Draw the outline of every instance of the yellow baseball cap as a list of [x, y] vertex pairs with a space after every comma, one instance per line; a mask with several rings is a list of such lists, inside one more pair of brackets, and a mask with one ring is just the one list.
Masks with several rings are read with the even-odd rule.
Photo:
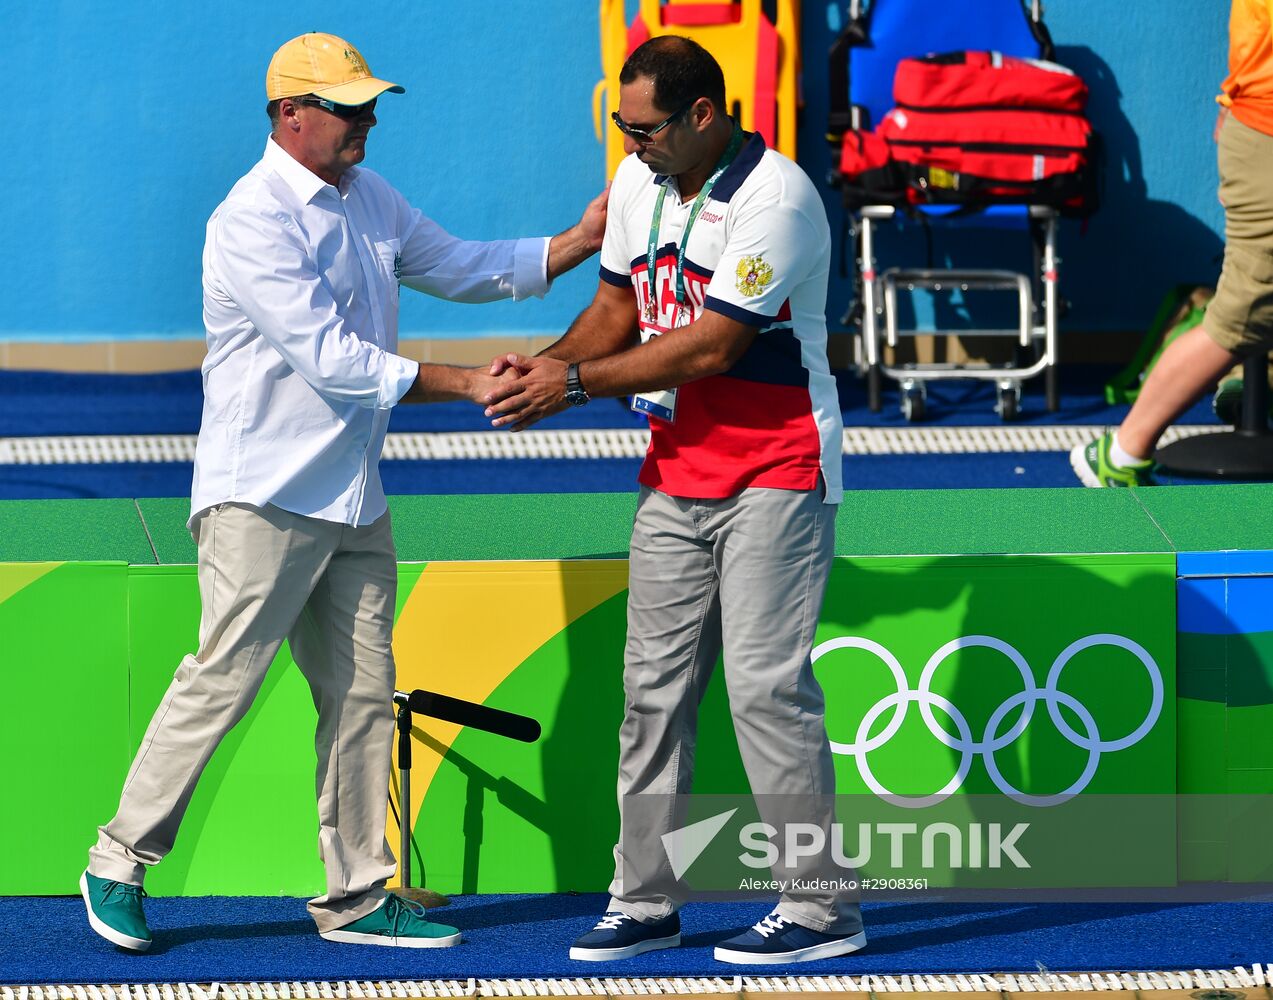
[[341, 105], [359, 105], [370, 101], [385, 92], [405, 93], [404, 87], [374, 77], [362, 55], [351, 44], [335, 35], [310, 31], [283, 44], [274, 54], [267, 69], [266, 88], [268, 101], [311, 93]]

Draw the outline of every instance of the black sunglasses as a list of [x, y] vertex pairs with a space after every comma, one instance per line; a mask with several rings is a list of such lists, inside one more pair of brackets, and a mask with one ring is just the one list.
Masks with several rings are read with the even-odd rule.
[[648, 129], [630, 125], [621, 118], [617, 112], [612, 112], [611, 117], [614, 123], [623, 134], [632, 138], [638, 142], [644, 144], [653, 142], [656, 135], [667, 127], [676, 119], [684, 114], [692, 108], [697, 100], [697, 98], [656, 125]]
[[377, 99], [357, 105], [344, 105], [313, 96], [305, 96], [292, 99], [294, 103], [318, 107], [344, 120], [354, 120], [374, 110]]

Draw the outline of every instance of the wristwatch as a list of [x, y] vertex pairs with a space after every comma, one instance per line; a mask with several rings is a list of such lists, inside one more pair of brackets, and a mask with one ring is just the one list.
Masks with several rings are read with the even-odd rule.
[[572, 406], [582, 406], [589, 402], [591, 397], [583, 387], [579, 375], [579, 365], [572, 363], [567, 367], [565, 401]]

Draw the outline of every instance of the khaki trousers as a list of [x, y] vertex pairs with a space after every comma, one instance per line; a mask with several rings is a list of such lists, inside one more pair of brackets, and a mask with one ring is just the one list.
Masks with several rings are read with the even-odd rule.
[[191, 530], [198, 547], [198, 580], [202, 606], [198, 651], [184, 658], [151, 721], [127, 777], [116, 816], [99, 830], [99, 840], [90, 851], [89, 871], [97, 877], [141, 884], [146, 868], [159, 862], [171, 849], [199, 777], [220, 742], [248, 711], [284, 638], [310, 686], [318, 717], [316, 736], [319, 852], [326, 869], [326, 893], [308, 904], [320, 931], [342, 926], [380, 907], [396, 863], [385, 837], [395, 674], [391, 645], [397, 569], [389, 514], [369, 526], [355, 527], [297, 515], [272, 507], [223, 504], [201, 514]]
[[1250, 127], [1229, 113], [1218, 135], [1219, 192], [1225, 211], [1226, 239], [1224, 262], [1215, 297], [1209, 303], [1202, 327], [1221, 348], [1243, 354], [1259, 349], [1267, 351], [1273, 340], [1273, 170], [1268, 169], [1273, 156], [1273, 137]]

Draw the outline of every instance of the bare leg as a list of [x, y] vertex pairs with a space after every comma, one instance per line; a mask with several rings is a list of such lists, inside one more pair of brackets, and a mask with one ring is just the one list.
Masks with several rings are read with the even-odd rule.
[[1166, 428], [1205, 391], [1233, 366], [1240, 356], [1216, 344], [1201, 325], [1182, 335], [1169, 346], [1151, 372], [1136, 401], [1117, 432], [1120, 446], [1133, 457], [1149, 458]]

